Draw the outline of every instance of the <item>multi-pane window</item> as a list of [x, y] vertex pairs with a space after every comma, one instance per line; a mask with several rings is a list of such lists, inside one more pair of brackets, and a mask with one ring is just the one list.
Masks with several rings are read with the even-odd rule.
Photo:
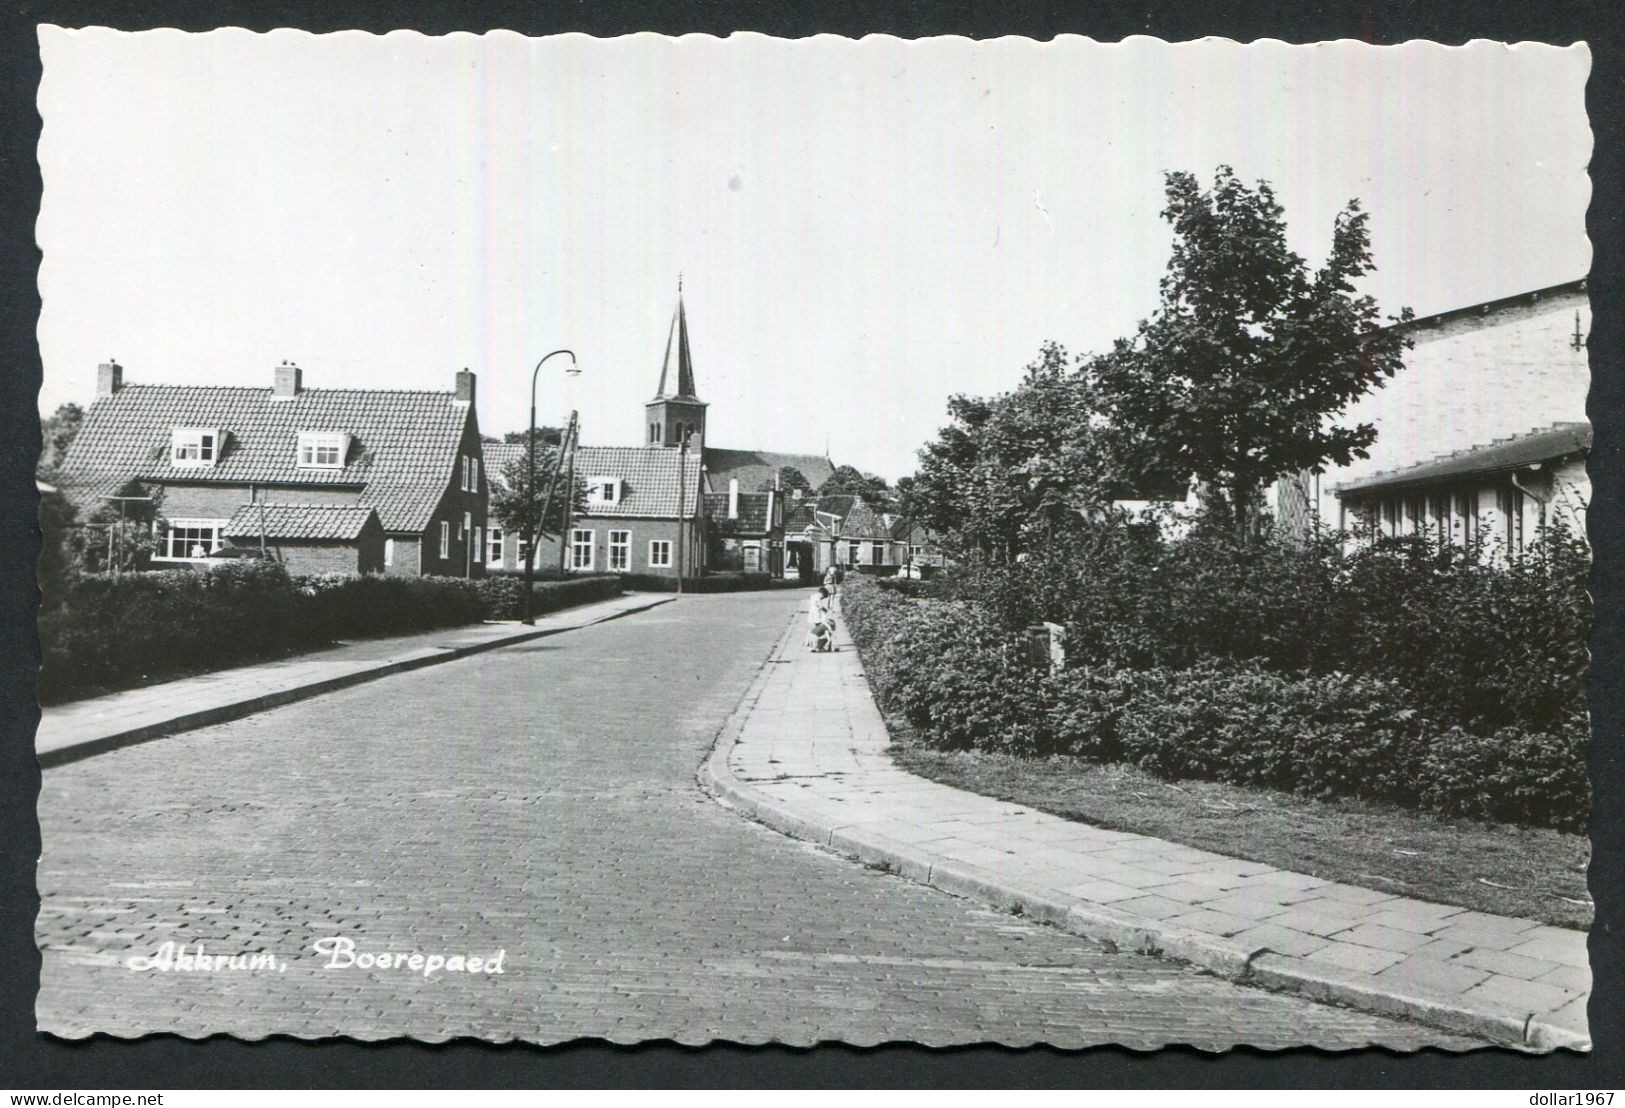
[[496, 528], [491, 528], [488, 533], [487, 564], [501, 566], [502, 560], [503, 530]]
[[649, 566], [656, 568], [663, 568], [672, 566], [672, 545], [670, 540], [651, 540], [649, 548]]
[[172, 433], [171, 461], [174, 466], [191, 467], [214, 466], [218, 452], [219, 432], [211, 429], [187, 428], [173, 428]]
[[1457, 522], [1457, 527], [1460, 539], [1464, 542], [1469, 542], [1476, 537], [1478, 530], [1478, 496], [1476, 491], [1457, 493], [1455, 498]]
[[479, 489], [480, 465], [480, 459], [477, 455], [470, 458], [472, 471], [469, 491], [478, 493]]
[[572, 570], [589, 570], [593, 568], [593, 531], [589, 529], [573, 529], [570, 538], [570, 566]]
[[473, 534], [470, 549], [472, 553], [472, 557], [477, 560], [480, 552], [483, 548], [482, 531], [481, 527], [476, 526], [473, 530]]
[[609, 562], [608, 569], [613, 572], [625, 572], [629, 570], [629, 557], [631, 537], [631, 532], [624, 530], [610, 530], [608, 537], [608, 556]]
[[177, 519], [170, 521], [161, 546], [162, 553], [156, 556], [162, 560], [192, 560], [204, 558], [224, 544], [222, 530], [227, 521], [215, 519]]
[[860, 541], [849, 541], [848, 559], [847, 560], [848, 564], [857, 565], [860, 560]]
[[342, 468], [349, 437], [342, 433], [316, 432], [301, 432], [298, 437], [297, 463], [299, 468], [337, 469]]
[[603, 504], [616, 504], [619, 499], [620, 483], [618, 479], [610, 477], [595, 477], [588, 480], [589, 502]]
[[450, 526], [449, 521], [441, 521], [440, 525], [439, 548], [439, 558], [444, 559], [449, 557], [450, 543]]
[[1520, 550], [1523, 544], [1522, 511], [1523, 495], [1520, 490], [1512, 488], [1502, 488], [1497, 490], [1497, 507], [1502, 517], [1503, 529], [1502, 536], [1509, 554]]

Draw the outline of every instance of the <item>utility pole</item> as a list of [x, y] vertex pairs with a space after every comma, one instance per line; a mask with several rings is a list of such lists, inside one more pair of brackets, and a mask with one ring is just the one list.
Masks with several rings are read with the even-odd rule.
[[[568, 356], [571, 364], [567, 372], [573, 375], [580, 375], [574, 353], [566, 348], [551, 352], [540, 359], [533, 369], [530, 398], [529, 423], [526, 442], [527, 454], [527, 472], [526, 507], [528, 517], [535, 506], [536, 395], [538, 375], [543, 365], [552, 357], [562, 354]], [[525, 583], [522, 610], [523, 623], [533, 625], [532, 596], [535, 564], [541, 532], [539, 521], [533, 521], [531, 532], [531, 548], [525, 560]], [[571, 413], [571, 428], [575, 423], [575, 412]], [[542, 520], [544, 522], [548, 505], [544, 505]], [[550, 483], [548, 500], [550, 506], [552, 487]], [[557, 467], [555, 467], [554, 483], [557, 479]]]
[[560, 574], [567, 572], [566, 560], [570, 551], [569, 534], [572, 522], [572, 512], [574, 495], [574, 457], [578, 427], [573, 412], [572, 419], [565, 443], [561, 445], [561, 451], [568, 446], [568, 457], [566, 475], [564, 509], [561, 531]]
[[689, 434], [685, 429], [680, 442], [679, 471], [678, 552], [677, 594], [683, 595], [683, 582], [686, 564], [686, 461], [689, 438]]

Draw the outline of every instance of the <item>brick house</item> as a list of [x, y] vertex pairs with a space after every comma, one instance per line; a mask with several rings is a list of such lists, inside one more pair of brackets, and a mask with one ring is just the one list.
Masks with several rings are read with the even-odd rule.
[[[535, 566], [582, 573], [620, 572], [661, 576], [696, 575], [705, 569], [706, 522], [702, 512], [701, 476], [696, 453], [673, 446], [631, 447], [578, 446], [574, 455], [574, 472], [588, 487], [585, 513], [571, 522], [567, 541], [562, 546], [557, 535], [543, 538]], [[485, 565], [491, 569], [521, 570], [527, 557], [518, 534], [506, 534], [500, 521], [493, 520], [485, 552]], [[523, 456], [523, 444], [487, 443], [483, 446], [487, 474], [500, 485], [506, 467]], [[538, 490], [552, 474], [538, 476]]]
[[[1473, 454], [1489, 445], [1536, 436], [1529, 447], [1539, 452], [1553, 445], [1545, 436], [1561, 427], [1584, 423], [1590, 379], [1585, 337], [1590, 325], [1590, 306], [1584, 279], [1419, 318], [1404, 326], [1414, 342], [1401, 371], [1384, 386], [1352, 403], [1344, 415], [1345, 423], [1371, 423], [1379, 434], [1367, 457], [1319, 474], [1301, 474], [1278, 481], [1274, 496], [1277, 518], [1291, 533], [1303, 533], [1317, 521], [1336, 528], [1345, 518], [1344, 505], [1372, 503], [1382, 483], [1370, 484], [1381, 475], [1410, 470], [1431, 459]], [[1477, 501], [1484, 528], [1505, 530], [1496, 505], [1503, 491], [1487, 489]], [[1583, 501], [1590, 490], [1577, 484], [1576, 495]]]
[[704, 493], [705, 509], [712, 546], [708, 565], [714, 570], [772, 574], [777, 577], [783, 573], [784, 543], [783, 494], [771, 486], [764, 492], [742, 492], [738, 478], [730, 478], [727, 491]]
[[124, 384], [122, 366], [100, 366], [97, 394], [61, 467], [62, 490], [84, 514], [132, 479], [162, 490], [160, 549], [153, 563], [160, 568], [202, 565], [226, 543], [275, 553], [295, 572], [329, 571], [479, 576], [488, 499], [475, 406], [475, 374], [458, 371], [453, 391], [305, 389], [299, 366], [277, 365], [270, 388]]

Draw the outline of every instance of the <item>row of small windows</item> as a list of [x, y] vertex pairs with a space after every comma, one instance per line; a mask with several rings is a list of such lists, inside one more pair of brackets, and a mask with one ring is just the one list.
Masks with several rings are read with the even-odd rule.
[[[570, 534], [567, 556], [567, 567], [574, 571], [589, 571], [595, 568], [595, 532], [591, 529], [573, 529]], [[611, 572], [630, 572], [631, 566], [632, 532], [628, 530], [608, 530], [607, 535], [607, 570]], [[648, 566], [652, 568], [669, 568], [673, 563], [672, 540], [654, 539], [648, 543]], [[501, 529], [493, 528], [489, 533], [486, 561], [488, 566], [502, 566], [505, 537]], [[516, 536], [515, 564], [523, 567], [530, 555], [529, 544]]]
[[[1365, 527], [1393, 536], [1431, 532], [1456, 541], [1468, 542], [1485, 536], [1479, 491], [1470, 490], [1463, 492], [1385, 499], [1380, 502], [1367, 502], [1360, 508], [1361, 520]], [[1496, 536], [1511, 549], [1521, 549], [1525, 543], [1524, 519], [1526, 498], [1522, 491], [1514, 488], [1497, 488], [1495, 492], [1495, 509], [1500, 527]]]

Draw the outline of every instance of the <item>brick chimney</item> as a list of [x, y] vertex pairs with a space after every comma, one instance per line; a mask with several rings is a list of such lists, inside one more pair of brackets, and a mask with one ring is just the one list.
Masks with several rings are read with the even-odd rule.
[[728, 493], [728, 519], [738, 519], [739, 484], [737, 478], [730, 478]]
[[476, 387], [476, 375], [465, 367], [456, 374], [456, 381], [455, 404], [471, 406], [475, 403]]
[[98, 399], [112, 396], [122, 388], [123, 383], [122, 379], [123, 369], [116, 361], [111, 360], [98, 366], [97, 390], [96, 395]]
[[274, 382], [271, 400], [284, 400], [296, 398], [302, 389], [302, 370], [296, 365], [285, 360], [274, 369]]

